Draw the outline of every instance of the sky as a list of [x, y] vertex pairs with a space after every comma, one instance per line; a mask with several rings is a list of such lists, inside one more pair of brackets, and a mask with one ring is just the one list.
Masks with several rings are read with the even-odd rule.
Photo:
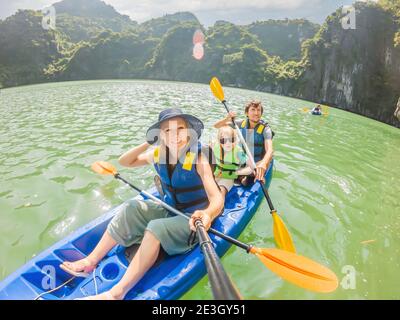
[[[232, 22], [236, 24], [248, 24], [257, 20], [280, 19], [306, 18], [314, 22], [322, 23], [327, 16], [343, 5], [348, 5], [352, 4], [354, 0], [103, 0], [104, 2], [113, 6], [119, 13], [128, 15], [133, 20], [141, 22], [168, 14], [180, 11], [189, 11], [193, 13], [197, 16], [201, 23], [207, 26], [213, 25], [216, 20], [224, 20]], [[0, 0], [0, 20], [15, 13], [17, 9], [42, 9], [60, 0]]]

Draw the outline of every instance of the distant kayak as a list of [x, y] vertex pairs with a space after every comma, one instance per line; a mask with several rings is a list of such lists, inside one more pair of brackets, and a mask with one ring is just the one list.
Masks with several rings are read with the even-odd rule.
[[[38, 255], [5, 279], [0, 284], [0, 300], [31, 300], [39, 298], [46, 300], [69, 300], [92, 295], [109, 290], [121, 279], [138, 247], [138, 244], [128, 248], [117, 246], [102, 260], [90, 276], [86, 278], [73, 278], [58, 266], [64, 261], [73, 261], [81, 259], [91, 252], [100, 239], [112, 217], [118, 212], [119, 205], [78, 230]], [[206, 275], [206, 268], [201, 250], [198, 246], [186, 254], [170, 256], [166, 254], [160, 255], [155, 264], [124, 298], [127, 300], [139, 299], [144, 300], [163, 300], [178, 299]], [[255, 213], [264, 196], [259, 183], [247, 187], [234, 186], [228, 194], [225, 202], [224, 211], [213, 223], [213, 228], [225, 234], [235, 238], [240, 235]], [[210, 235], [218, 255], [222, 257], [230, 247], [229, 243], [213, 235]], [[266, 186], [269, 187], [272, 178], [273, 160], [266, 173]], [[157, 188], [152, 188], [148, 191], [158, 197]], [[137, 198], [144, 198], [140, 194]], [[54, 288], [58, 288], [50, 292]]]
[[310, 108], [305, 107], [301, 109], [300, 110], [305, 113], [309, 113], [313, 115], [326, 115], [329, 113], [327, 112], [322, 112], [322, 110], [321, 109], [317, 111], [318, 110], [312, 109], [310, 111]]

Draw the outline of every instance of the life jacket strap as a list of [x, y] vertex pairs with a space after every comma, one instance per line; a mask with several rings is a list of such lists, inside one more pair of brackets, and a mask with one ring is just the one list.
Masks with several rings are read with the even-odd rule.
[[182, 166], [182, 170], [183, 169], [191, 172], [194, 161], [194, 160], [196, 156], [196, 153], [192, 152], [187, 152]]
[[220, 170], [224, 172], [235, 172], [238, 170], [236, 169], [228, 169], [221, 166], [217, 164], [216, 163], [216, 167]]
[[262, 134], [265, 128], [265, 126], [261, 124], [259, 124], [257, 130], [255, 131], [259, 134]]
[[160, 150], [159, 150], [160, 148], [158, 147], [154, 149], [153, 158], [154, 156], [154, 161], [155, 163], [159, 163], [160, 161]]
[[[188, 151], [185, 156], [185, 158], [182, 165], [182, 168], [185, 170], [191, 171], [196, 155], [196, 153]], [[158, 147], [154, 149], [154, 153], [153, 154], [155, 163], [159, 163], [160, 161], [160, 147]], [[169, 162], [169, 154], [167, 154], [167, 162]]]
[[169, 191], [175, 194], [178, 194], [188, 192], [193, 192], [199, 190], [203, 188], [203, 185], [199, 185], [191, 187], [177, 188], [173, 188], [172, 186], [165, 183], [162, 183], [165, 188]]
[[230, 172], [227, 174], [231, 175], [235, 172], [237, 171], [232, 169], [227, 169], [222, 167], [218, 165], [217, 166], [217, 167], [221, 172], [222, 175], [222, 172]]
[[175, 208], [179, 210], [183, 210], [190, 207], [204, 203], [209, 203], [209, 201], [208, 197], [204, 197], [190, 202], [182, 203], [178, 202], [175, 204]]

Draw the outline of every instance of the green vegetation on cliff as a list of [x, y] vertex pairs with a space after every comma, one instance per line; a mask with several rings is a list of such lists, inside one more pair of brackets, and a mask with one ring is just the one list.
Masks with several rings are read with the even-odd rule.
[[62, 80], [85, 79], [120, 78], [126, 78], [139, 77], [143, 75], [144, 66], [150, 57], [154, 47], [158, 42], [154, 40], [142, 39], [138, 34], [132, 33], [115, 33], [111, 31], [104, 31], [90, 42], [81, 44], [66, 64], [60, 76]]
[[62, 57], [63, 53], [68, 47], [63, 35], [56, 31], [43, 29], [41, 24], [42, 18], [42, 14], [29, 10], [20, 10], [14, 15], [0, 22], [0, 86], [20, 85], [47, 81], [43, 71], [50, 63]]
[[270, 55], [274, 55], [279, 56], [283, 59], [287, 60], [300, 59], [301, 57], [301, 43], [305, 40], [313, 37], [318, 30], [320, 26], [303, 19], [289, 20], [288, 19], [279, 21], [273, 20], [255, 22], [247, 27], [249, 32], [257, 36], [261, 43], [260, 47]]
[[[378, 2], [356, 2], [356, 30], [342, 28], [343, 12], [339, 9], [327, 18], [323, 25], [319, 26], [303, 19], [258, 21], [250, 25], [240, 26], [220, 20], [206, 30], [194, 15], [188, 12], [170, 14], [138, 24], [99, 0], [65, 0], [55, 5], [57, 12], [57, 30], [44, 30], [41, 25], [42, 13], [33, 11], [22, 11], [0, 22], [0, 87], [12, 86], [47, 81], [115, 78], [141, 78], [186, 81], [207, 83], [212, 76], [218, 75], [225, 84], [292, 96], [336, 106], [398, 126], [391, 109], [398, 97], [400, 89], [400, 0], [382, 0]], [[204, 57], [197, 61], [193, 55], [193, 34], [200, 29], [205, 34]]]
[[154, 37], [155, 38], [161, 38], [171, 29], [180, 24], [189, 22], [195, 24], [200, 28], [200, 23], [196, 17], [192, 13], [186, 12], [179, 12], [174, 14], [168, 14], [162, 17], [152, 19], [143, 23], [139, 27], [139, 32], [142, 37], [150, 38]]
[[[2, 46], [0, 50], [0, 81], [3, 86], [12, 86], [43, 81], [112, 78], [132, 78], [137, 77], [157, 79], [168, 79], [201, 82], [207, 82], [212, 74], [221, 73], [230, 84], [249, 88], [260, 86], [275, 73], [281, 76], [292, 62], [286, 62], [288, 57], [298, 57], [301, 40], [314, 35], [316, 26], [306, 20], [260, 22], [247, 26], [237, 26], [228, 22], [220, 21], [206, 31], [194, 15], [188, 12], [180, 12], [149, 20], [140, 25], [115, 11], [112, 7], [99, 0], [65, 0], [54, 4], [56, 11], [56, 30], [44, 30], [41, 25], [42, 13], [32, 11], [22, 11], [0, 23], [0, 39]], [[192, 39], [194, 32], [200, 28], [206, 35], [205, 56], [200, 62], [192, 57], [193, 46]], [[284, 44], [274, 41], [281, 37], [288, 39]], [[23, 60], [13, 58], [25, 55]], [[279, 55], [281, 59], [271, 57], [271, 55]], [[30, 50], [31, 45], [35, 45], [35, 50]], [[282, 62], [282, 66], [278, 65], [277, 61]], [[277, 67], [276, 72], [270, 69]], [[270, 39], [267, 32], [271, 33]]]
[[395, 32], [394, 40], [395, 46], [398, 47], [400, 46], [400, 1], [398, 0], [379, 0], [379, 4], [385, 9], [393, 14], [395, 18], [398, 25], [398, 29], [396, 33]]

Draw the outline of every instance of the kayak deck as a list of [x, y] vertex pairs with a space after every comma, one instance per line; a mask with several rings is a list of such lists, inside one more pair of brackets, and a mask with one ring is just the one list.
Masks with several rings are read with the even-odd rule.
[[[84, 258], [94, 249], [106, 229], [109, 222], [123, 204], [121, 204], [69, 235], [41, 253], [10, 275], [0, 283], [0, 299], [31, 300], [56, 287], [62, 286], [53, 292], [44, 294], [40, 299], [52, 300], [80, 298], [109, 290], [121, 279], [126, 270], [135, 248], [127, 248], [118, 245], [110, 251], [88, 278], [75, 278], [65, 285], [61, 285], [73, 277], [58, 267], [64, 261], [73, 261]], [[198, 244], [194, 249], [185, 254], [170, 256], [164, 254], [126, 296], [127, 300], [138, 299], [142, 300], [155, 299], [178, 299], [207, 274], [203, 256]], [[234, 238], [238, 237], [252, 218], [263, 198], [263, 194], [259, 183], [248, 187], [234, 186], [226, 197], [224, 212], [213, 222], [213, 228]], [[222, 257], [230, 247], [230, 243], [220, 238], [210, 234], [218, 256]], [[273, 161], [266, 174], [266, 186], [269, 187], [272, 177]], [[149, 192], [157, 194], [156, 188], [152, 188]]]

